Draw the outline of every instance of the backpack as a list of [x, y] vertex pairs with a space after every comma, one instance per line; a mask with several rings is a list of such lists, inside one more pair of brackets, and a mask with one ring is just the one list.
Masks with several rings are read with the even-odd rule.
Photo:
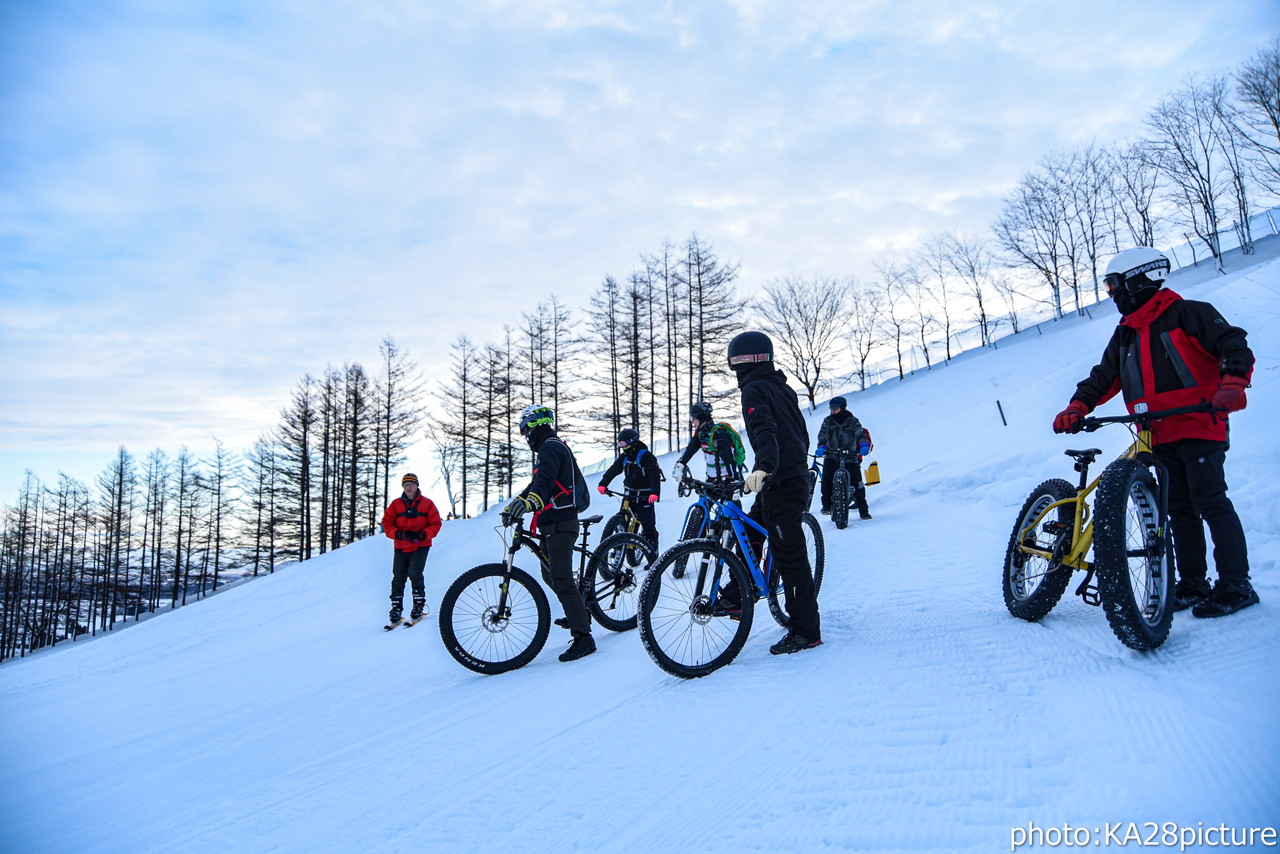
[[[574, 456], [570, 449], [570, 455], [573, 471], [573, 482], [572, 489], [558, 481], [553, 481], [561, 491], [553, 496], [549, 508], [554, 509], [567, 509], [567, 505], [562, 505], [558, 503], [561, 496], [572, 495], [574, 509], [579, 514], [589, 509], [591, 501], [591, 496], [589, 488]], [[568, 445], [557, 436], [548, 437], [548, 441], [554, 440], [560, 442], [568, 449]]]
[[740, 435], [728, 422], [718, 422], [713, 426], [708, 439], [710, 448], [714, 448], [716, 432], [722, 429], [728, 432], [732, 445], [734, 462], [739, 466], [744, 466], [746, 461], [746, 451]]
[[[643, 471], [642, 461], [646, 453], [650, 453], [645, 449], [640, 449], [638, 452], [634, 461], [628, 458], [624, 458], [624, 468], [627, 466], [635, 466], [639, 468]], [[658, 471], [660, 483], [666, 481], [665, 475], [659, 466]]]

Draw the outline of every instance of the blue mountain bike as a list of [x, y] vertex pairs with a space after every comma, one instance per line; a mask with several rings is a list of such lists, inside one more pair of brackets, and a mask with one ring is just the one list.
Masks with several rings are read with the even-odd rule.
[[[640, 590], [638, 623], [642, 644], [658, 666], [668, 673], [683, 678], [702, 677], [730, 663], [742, 649], [750, 632], [756, 599], [767, 598], [771, 614], [780, 625], [787, 627], [790, 620], [783, 606], [783, 586], [780, 573], [773, 564], [767, 544], [767, 532], [740, 507], [735, 499], [741, 493], [743, 482], [709, 483], [688, 478], [684, 482], [700, 496], [698, 504], [704, 521], [700, 536], [677, 544], [665, 552], [652, 567]], [[807, 512], [802, 515], [808, 561], [814, 579], [815, 595], [820, 591], [825, 563], [824, 541], [818, 521]], [[740, 608], [728, 607], [723, 594], [730, 585], [741, 602]], [[763, 556], [759, 558], [750, 540], [766, 542]]]

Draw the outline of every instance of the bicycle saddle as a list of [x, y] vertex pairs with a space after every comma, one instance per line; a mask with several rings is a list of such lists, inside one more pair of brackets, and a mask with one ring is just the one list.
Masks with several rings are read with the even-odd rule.
[[592, 516], [579, 518], [580, 525], [585, 528], [602, 521], [603, 516], [598, 514]]
[[1096, 457], [1102, 453], [1101, 449], [1093, 448], [1081, 450], [1068, 450], [1064, 451], [1065, 454], [1074, 458], [1079, 462], [1090, 464], [1096, 460]]

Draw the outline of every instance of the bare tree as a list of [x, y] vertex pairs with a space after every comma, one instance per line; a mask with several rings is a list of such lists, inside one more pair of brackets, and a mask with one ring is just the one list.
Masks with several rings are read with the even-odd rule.
[[906, 342], [912, 332], [911, 321], [912, 317], [911, 308], [906, 295], [907, 275], [901, 262], [893, 259], [880, 261], [874, 265], [879, 275], [879, 290], [883, 297], [880, 319], [880, 328], [892, 343], [896, 356], [899, 380], [905, 379], [904, 352]]
[[1239, 125], [1255, 155], [1255, 175], [1259, 183], [1272, 194], [1280, 197], [1280, 38], [1277, 38], [1242, 66], [1236, 73], [1237, 93], [1239, 104]]
[[764, 286], [764, 296], [756, 300], [755, 308], [765, 332], [771, 336], [777, 349], [776, 358], [783, 368], [804, 386], [811, 410], [815, 408], [817, 391], [827, 382], [832, 363], [838, 355], [842, 328], [841, 322], [847, 310], [847, 285], [835, 279], [807, 279], [791, 277], [772, 281]]
[[854, 373], [858, 380], [860, 389], [867, 389], [869, 379], [868, 372], [872, 354], [882, 342], [880, 328], [880, 320], [884, 298], [883, 292], [865, 285], [852, 278], [846, 284], [849, 296], [849, 313], [846, 319], [846, 340], [854, 360]]
[[1153, 158], [1141, 143], [1113, 146], [1109, 152], [1112, 180], [1109, 194], [1112, 248], [1116, 253], [1131, 246], [1156, 246], [1160, 221], [1156, 206], [1156, 198], [1159, 185], [1159, 170]]
[[1149, 135], [1145, 145], [1171, 189], [1171, 196], [1182, 219], [1208, 247], [1220, 272], [1222, 264], [1219, 236], [1221, 199], [1227, 188], [1221, 166], [1221, 136], [1226, 131], [1216, 105], [1226, 84], [1220, 77], [1203, 83], [1189, 77], [1185, 88], [1163, 98], [1145, 119]]
[[1012, 197], [1006, 199], [1004, 207], [993, 228], [996, 241], [1008, 254], [1011, 267], [1028, 269], [1042, 280], [1050, 292], [1049, 304], [1058, 318], [1063, 315], [1061, 275], [1065, 260], [1061, 239], [1066, 214], [1054, 182], [1042, 173], [1029, 173], [1021, 180]]
[[991, 346], [994, 320], [989, 306], [993, 261], [987, 241], [979, 237], [963, 237], [948, 232], [938, 248], [953, 275], [958, 279], [959, 287], [972, 302], [974, 318], [979, 328], [982, 346]]

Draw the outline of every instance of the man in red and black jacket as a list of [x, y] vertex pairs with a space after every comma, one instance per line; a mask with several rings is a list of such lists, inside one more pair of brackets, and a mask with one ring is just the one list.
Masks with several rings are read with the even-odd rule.
[[402, 478], [403, 495], [391, 502], [383, 515], [382, 526], [385, 534], [394, 541], [393, 576], [391, 591], [390, 625], [397, 625], [402, 619], [403, 597], [406, 578], [412, 581], [413, 604], [409, 618], [414, 622], [422, 618], [425, 605], [425, 586], [423, 572], [430, 547], [442, 524], [436, 505], [419, 491], [418, 479], [415, 474], [409, 473]]
[[[1254, 361], [1244, 330], [1231, 325], [1208, 303], [1182, 299], [1177, 293], [1161, 287], [1171, 268], [1166, 255], [1146, 246], [1121, 252], [1109, 263], [1104, 281], [1123, 318], [1104, 351], [1101, 361], [1078, 386], [1069, 406], [1054, 419], [1054, 432], [1076, 432], [1079, 419], [1121, 391], [1131, 414], [1139, 403], [1153, 411], [1210, 402], [1216, 411], [1178, 415], [1152, 423], [1152, 445], [1158, 461], [1167, 469], [1170, 523], [1178, 567], [1175, 610], [1190, 608], [1197, 618], [1227, 615], [1260, 601], [1250, 582], [1245, 533], [1227, 491], [1224, 469], [1228, 440], [1228, 413], [1244, 409]], [[1204, 520], [1212, 536], [1218, 581], [1209, 588]]]

